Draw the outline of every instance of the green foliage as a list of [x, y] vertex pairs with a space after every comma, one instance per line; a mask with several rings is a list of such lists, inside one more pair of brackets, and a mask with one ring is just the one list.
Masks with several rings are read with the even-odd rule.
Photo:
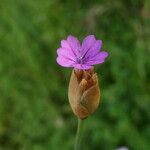
[[67, 92], [68, 85], [71, 69], [62, 68], [56, 64], [56, 50], [59, 46], [60, 40], [66, 38], [70, 33], [82, 39], [88, 34], [95, 34], [97, 38], [103, 40], [103, 50], [107, 50], [110, 54], [107, 62], [102, 65], [96, 66], [97, 73], [100, 78], [101, 94], [101, 104], [97, 111], [85, 121], [85, 128], [83, 137], [82, 148], [84, 150], [102, 149], [103, 150], [113, 150], [121, 146], [126, 146], [133, 150], [150, 150], [150, 130], [149, 125], [150, 113], [149, 109], [150, 103], [150, 63], [149, 59], [150, 51], [150, 2], [147, 0], [118, 0], [114, 1], [108, 0], [95, 0], [91, 1], [81, 0], [72, 1], [68, 0], [14, 0], [0, 0], [0, 150], [41, 150], [45, 149], [59, 150], [57, 149], [66, 150], [73, 149], [73, 144], [75, 136], [77, 121], [72, 112], [68, 103]]

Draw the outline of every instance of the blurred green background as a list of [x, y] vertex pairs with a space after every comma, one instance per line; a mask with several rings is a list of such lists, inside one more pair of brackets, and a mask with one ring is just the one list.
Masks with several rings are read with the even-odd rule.
[[109, 57], [103, 65], [96, 66], [96, 70], [100, 79], [101, 93], [101, 104], [97, 110], [92, 116], [85, 120], [85, 127], [83, 136], [82, 147], [83, 150], [114, 150], [119, 147], [126, 146], [131, 150], [150, 150], [150, 84], [150, 14], [150, 0], [145, 0], [70, 0], [0, 0], [0, 150], [72, 150], [77, 126], [77, 119], [73, 114], [69, 105], [67, 96], [67, 92], [71, 69], [60, 67], [56, 62], [56, 51], [60, 44], [60, 40], [64, 39], [70, 34], [74, 35], [81, 40], [88, 34], [94, 34], [97, 38], [103, 40], [103, 50], [109, 51]]

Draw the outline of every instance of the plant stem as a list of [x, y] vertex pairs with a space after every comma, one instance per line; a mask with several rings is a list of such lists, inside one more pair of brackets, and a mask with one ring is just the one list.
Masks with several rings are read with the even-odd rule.
[[75, 142], [74, 149], [75, 150], [80, 150], [80, 148], [81, 136], [83, 125], [83, 120], [79, 119], [78, 120], [78, 125], [77, 129]]

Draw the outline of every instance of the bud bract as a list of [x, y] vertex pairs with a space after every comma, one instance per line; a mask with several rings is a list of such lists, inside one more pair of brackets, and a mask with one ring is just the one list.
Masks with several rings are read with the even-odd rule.
[[100, 91], [98, 82], [98, 78], [93, 68], [92, 69], [86, 70], [82, 70], [74, 69], [72, 72], [70, 81], [69, 86], [68, 94], [69, 100], [69, 102], [74, 113], [77, 117], [81, 119], [85, 119], [86, 118], [96, 110], [99, 104], [100, 96]]

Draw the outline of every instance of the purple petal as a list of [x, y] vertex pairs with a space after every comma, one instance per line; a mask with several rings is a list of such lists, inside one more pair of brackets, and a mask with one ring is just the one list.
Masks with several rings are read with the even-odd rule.
[[76, 58], [73, 53], [71, 49], [65, 48], [58, 48], [57, 51], [58, 56], [65, 56], [63, 57], [68, 58], [75, 61], [76, 59]]
[[62, 48], [66, 48], [71, 50], [71, 48], [68, 42], [66, 41], [68, 40], [62, 40], [61, 42], [61, 46]]
[[76, 56], [78, 55], [80, 47], [80, 43], [78, 39], [75, 37], [71, 35], [69, 37], [68, 35], [67, 41], [72, 50]]
[[69, 49], [71, 53], [72, 51], [72, 54], [75, 58], [76, 55], [74, 51], [72, 49], [67, 40], [62, 40], [61, 43], [61, 47], [67, 49], [68, 51]]
[[93, 57], [99, 53], [102, 46], [102, 41], [100, 40], [96, 40], [95, 42], [90, 49], [89, 49], [84, 57], [85, 59], [88, 58]]
[[93, 67], [85, 64], [74, 64], [73, 67], [77, 69], [86, 70], [90, 69], [91, 68]]
[[57, 63], [62, 66], [65, 67], [74, 67], [72, 66], [76, 63], [75, 62], [69, 59], [62, 56], [58, 56], [57, 59]]
[[83, 52], [83, 54], [84, 56], [91, 47], [92, 47], [96, 40], [94, 36], [95, 35], [90, 35], [86, 37], [83, 41], [81, 48]]
[[101, 52], [97, 54], [97, 55], [92, 58], [87, 59], [86, 61], [86, 65], [92, 65], [99, 64], [103, 63], [108, 56], [108, 53], [104, 51]]

